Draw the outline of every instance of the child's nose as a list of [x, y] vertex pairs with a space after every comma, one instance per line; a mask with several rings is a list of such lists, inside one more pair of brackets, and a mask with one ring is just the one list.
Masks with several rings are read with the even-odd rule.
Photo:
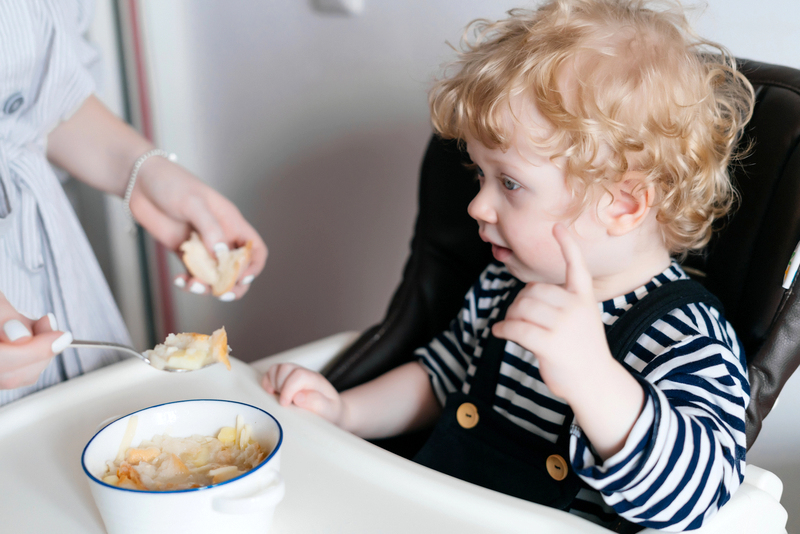
[[481, 187], [481, 189], [468, 206], [468, 214], [477, 221], [492, 224], [496, 223], [496, 213], [492, 206], [489, 198], [489, 194], [485, 187]]

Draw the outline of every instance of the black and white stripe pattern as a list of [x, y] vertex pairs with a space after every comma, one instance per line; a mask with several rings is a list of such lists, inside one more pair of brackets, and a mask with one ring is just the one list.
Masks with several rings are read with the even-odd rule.
[[[640, 377], [647, 401], [622, 450], [603, 463], [577, 425], [572, 426], [571, 463], [585, 484], [570, 512], [600, 524], [609, 525], [617, 514], [645, 527], [679, 531], [698, 527], [727, 501], [744, 477], [746, 444], [744, 422], [750, 392], [742, 348], [730, 324], [714, 309], [702, 304], [691, 304], [677, 308], [656, 322], [641, 336], [623, 362]], [[520, 283], [499, 263], [490, 264], [465, 298], [463, 307], [448, 329], [416, 353], [430, 374], [434, 392], [443, 405], [447, 394], [460, 390], [468, 394], [472, 377], [501, 302], [507, 298], [510, 288]], [[520, 426], [553, 442], [567, 410], [565, 402], [552, 394], [539, 376], [536, 356], [515, 344], [507, 341], [493, 408]], [[655, 287], [687, 276], [675, 262], [668, 269], [631, 293], [600, 303], [603, 323], [610, 325]]]
[[[34, 319], [52, 311], [61, 329], [71, 331], [75, 338], [130, 343], [124, 324], [88, 242], [56, 175], [45, 157], [46, 135], [61, 121], [69, 117], [95, 89], [95, 83], [89, 70], [97, 64], [99, 54], [82, 38], [93, 16], [91, 2], [76, 0], [2, 0], [0, 9], [0, 290], [17, 310]], [[0, 406], [29, 393], [118, 360], [120, 356], [112, 352], [70, 349], [55, 359], [33, 386], [0, 392]]]

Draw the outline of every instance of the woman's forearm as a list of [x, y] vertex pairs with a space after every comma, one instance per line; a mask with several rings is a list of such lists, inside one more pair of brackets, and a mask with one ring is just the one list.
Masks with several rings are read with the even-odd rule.
[[358, 436], [368, 439], [390, 437], [421, 428], [431, 424], [441, 412], [441, 408], [433, 392], [428, 374], [419, 362], [409, 362], [371, 381], [341, 393], [344, 410], [342, 427]]
[[68, 120], [59, 124], [48, 136], [47, 157], [54, 164], [62, 168], [72, 176], [99, 190], [120, 196], [124, 195], [130, 173], [136, 159], [144, 153], [153, 148], [152, 144], [135, 130], [108, 110], [95, 96], [90, 96]]

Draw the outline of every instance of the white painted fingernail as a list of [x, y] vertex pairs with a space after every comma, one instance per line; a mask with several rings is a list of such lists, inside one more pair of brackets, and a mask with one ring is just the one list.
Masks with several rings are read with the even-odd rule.
[[236, 297], [235, 293], [231, 292], [227, 292], [225, 293], [219, 297], [218, 297], [220, 301], [227, 302], [233, 301]]
[[205, 293], [206, 289], [204, 285], [198, 282], [194, 282], [190, 288], [190, 292], [200, 295]]
[[251, 274], [244, 277], [241, 282], [244, 285], [248, 285], [252, 283], [255, 277], [255, 276]]
[[229, 252], [229, 248], [226, 243], [222, 242], [221, 242], [214, 244], [213, 249], [214, 251], [218, 258], [221, 254], [226, 254]]
[[68, 347], [73, 340], [73, 336], [70, 332], [66, 332], [63, 334], [52, 343], [51, 347], [54, 354], [58, 354]]
[[176, 277], [173, 282], [176, 287], [180, 288], [184, 288], [186, 284], [186, 282], [184, 278], [180, 277]]
[[51, 329], [51, 330], [55, 331], [58, 330], [57, 322], [56, 318], [53, 313], [48, 313], [47, 315]]
[[18, 320], [13, 319], [6, 322], [3, 326], [4, 333], [11, 342], [26, 337], [31, 337], [31, 333], [25, 325]]

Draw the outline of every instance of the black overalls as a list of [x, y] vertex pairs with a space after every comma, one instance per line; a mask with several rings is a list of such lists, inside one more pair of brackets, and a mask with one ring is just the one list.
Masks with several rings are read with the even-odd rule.
[[[492, 408], [506, 342], [490, 335], [477, 363], [469, 395], [459, 391], [448, 395], [442, 414], [430, 437], [414, 459], [418, 463], [469, 482], [530, 501], [565, 510], [569, 508], [581, 486], [581, 481], [569, 463], [569, 436], [573, 418], [572, 410], [568, 410], [555, 444], [528, 431], [512, 422]], [[656, 288], [635, 304], [611, 326], [606, 326], [606, 333], [612, 355], [621, 363], [636, 341], [652, 324], [675, 308], [691, 303], [703, 302], [722, 311], [720, 302], [696, 281], [684, 279], [666, 283]], [[525, 284], [520, 283], [513, 288], [503, 304], [496, 321], [502, 320], [508, 307]], [[623, 532], [634, 531], [641, 528], [621, 520], [616, 530]], [[651, 387], [634, 371], [626, 366], [645, 387]]]

